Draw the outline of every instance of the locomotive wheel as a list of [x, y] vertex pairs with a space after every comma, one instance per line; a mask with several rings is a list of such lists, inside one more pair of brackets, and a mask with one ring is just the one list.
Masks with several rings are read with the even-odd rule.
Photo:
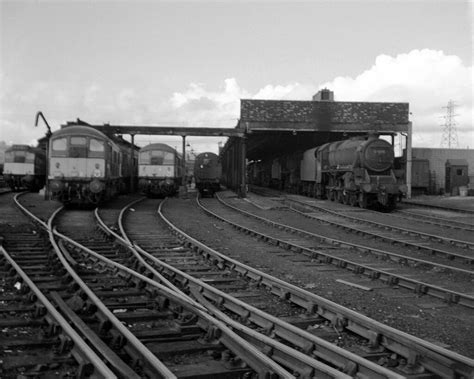
[[342, 190], [339, 190], [336, 192], [337, 196], [337, 200], [339, 203], [343, 203], [344, 201], [344, 195]]
[[322, 197], [322, 192], [320, 187], [319, 186], [315, 188], [315, 196], [317, 199], [321, 199]]
[[356, 206], [358, 202], [357, 201], [357, 195], [354, 193], [350, 193], [349, 196], [349, 204], [352, 206]]
[[358, 201], [359, 207], [364, 209], [367, 208], [368, 201], [367, 200], [367, 195], [365, 193], [361, 192], [359, 195]]
[[346, 205], [348, 205], [350, 201], [350, 196], [351, 196], [349, 192], [343, 192], [343, 203]]

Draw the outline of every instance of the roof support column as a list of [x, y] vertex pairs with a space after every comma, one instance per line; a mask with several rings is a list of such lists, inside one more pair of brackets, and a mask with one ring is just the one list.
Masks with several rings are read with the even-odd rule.
[[134, 138], [135, 134], [130, 134], [131, 138], [130, 152], [129, 163], [130, 183], [130, 192], [133, 193], [135, 192], [135, 180], [136, 174], [134, 168]]
[[186, 135], [183, 135], [182, 138], [182, 176], [181, 185], [184, 186], [186, 185]]
[[407, 195], [407, 199], [411, 199], [412, 191], [412, 122], [408, 122], [408, 129], [406, 141], [406, 155], [407, 153], [406, 162], [406, 175]]
[[241, 138], [240, 139], [240, 172], [240, 197], [245, 198], [247, 195], [246, 171], [246, 138], [245, 136]]

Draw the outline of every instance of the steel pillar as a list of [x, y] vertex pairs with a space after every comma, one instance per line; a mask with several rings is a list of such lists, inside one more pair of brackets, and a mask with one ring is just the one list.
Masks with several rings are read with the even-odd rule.
[[131, 138], [130, 155], [129, 161], [130, 173], [130, 192], [133, 193], [135, 192], [135, 181], [134, 162], [134, 134], [130, 134]]
[[411, 199], [412, 191], [412, 187], [411, 189], [412, 183], [412, 122], [408, 122], [408, 129], [406, 141], [406, 175], [407, 195], [407, 199]]

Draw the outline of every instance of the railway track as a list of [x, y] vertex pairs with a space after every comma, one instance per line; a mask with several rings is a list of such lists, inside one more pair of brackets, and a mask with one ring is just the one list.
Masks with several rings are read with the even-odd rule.
[[[52, 244], [62, 267], [48, 273], [46, 277], [37, 273], [32, 280], [62, 283], [62, 287], [49, 288], [46, 295], [37, 290], [42, 299], [48, 297], [51, 310], [58, 309], [65, 318], [60, 324], [51, 326], [52, 331], [71, 329], [70, 335], [81, 334], [74, 339], [64, 337], [64, 351], [69, 361], [54, 360], [51, 364], [44, 358], [48, 355], [43, 351], [42, 363], [26, 371], [23, 366], [33, 364], [22, 360], [22, 367], [16, 367], [17, 371], [31, 375], [50, 377], [70, 375], [80, 377], [89, 376], [111, 378], [159, 378], [189, 377], [197, 371], [204, 375], [213, 376], [240, 377], [256, 375], [260, 377], [279, 377], [292, 378], [293, 376], [242, 340], [226, 326], [213, 320], [206, 313], [187, 302], [168, 289], [128, 268], [115, 263], [52, 230], [53, 214], [46, 227]], [[187, 348], [186, 360], [192, 364], [187, 367], [173, 354], [179, 341], [172, 338], [179, 334]], [[207, 358], [192, 362], [193, 346], [192, 340], [199, 338], [198, 349], [206, 351]], [[81, 366], [75, 371], [67, 366], [73, 355], [78, 355]], [[8, 372], [3, 377], [17, 377], [11, 360], [1, 362], [8, 365]], [[35, 346], [35, 336], [24, 338], [23, 342], [27, 349]], [[172, 354], [167, 366], [157, 358], [157, 348], [162, 356]], [[247, 363], [232, 354], [231, 350], [239, 350], [239, 355], [248, 358]], [[50, 351], [53, 344], [45, 340], [41, 345]], [[78, 218], [65, 216], [77, 225]], [[30, 288], [30, 280], [25, 273], [25, 281]], [[132, 314], [136, 308], [141, 308], [140, 314]], [[146, 326], [151, 322], [153, 327], [150, 331]], [[38, 352], [35, 360], [42, 360]], [[145, 338], [147, 346], [140, 343]], [[48, 367], [55, 371], [48, 374]], [[216, 371], [216, 366], [220, 366], [222, 370]], [[56, 356], [55, 349], [50, 355]], [[106, 300], [100, 302], [99, 296]], [[224, 345], [231, 347], [223, 350]], [[178, 329], [172, 329], [173, 323]], [[151, 344], [154, 351], [149, 350]]]
[[[406, 347], [413, 344], [413, 340], [407, 345], [407, 340], [401, 342], [406, 336], [399, 338], [394, 336], [404, 334], [399, 331], [388, 333], [389, 328], [383, 333], [379, 330], [373, 331], [380, 326], [372, 320], [368, 320], [359, 314], [355, 314], [349, 310], [293, 286], [240, 263], [209, 249], [181, 232], [171, 225], [168, 225], [179, 234], [202, 256], [207, 260], [212, 262], [223, 270], [236, 270], [246, 277], [278, 296], [282, 297], [296, 305], [305, 309], [310, 309], [318, 315], [331, 321], [333, 325], [341, 327], [352, 333], [360, 333], [360, 337], [366, 338], [369, 342], [368, 346], [376, 349], [384, 345], [384, 349], [391, 346], [392, 348], [400, 343]], [[249, 318], [252, 314], [251, 310], [244, 311], [239, 307], [228, 302], [222, 295], [218, 296], [214, 293], [207, 294], [208, 299], [212, 299], [216, 304], [229, 310], [237, 313], [240, 317]], [[417, 368], [413, 360], [401, 357], [400, 350], [396, 349], [402, 362], [398, 369], [405, 370], [405, 374], [414, 375]], [[177, 269], [173, 269], [169, 276], [174, 277], [178, 275]], [[188, 283], [190, 276], [183, 279], [179, 278], [178, 282]], [[339, 324], [337, 320], [346, 320], [348, 324]], [[270, 324], [277, 332], [281, 327]], [[407, 355], [413, 357], [417, 355], [413, 351]], [[429, 343], [425, 346], [439, 350]], [[203, 294], [207, 292], [206, 288], [202, 290]], [[148, 241], [147, 236], [140, 236]], [[377, 336], [374, 341], [370, 336]], [[195, 262], [190, 265], [199, 266]], [[150, 222], [143, 221], [147, 226]], [[431, 364], [427, 364], [423, 371]], [[171, 260], [177, 259], [174, 256]], [[258, 320], [257, 316], [252, 317]], [[179, 259], [184, 259], [181, 255]], [[371, 343], [375, 342], [377, 346]]]
[[[300, 290], [217, 253], [181, 233], [178, 239], [173, 234], [156, 238], [157, 224], [145, 203], [143, 212], [137, 203], [131, 210], [118, 212], [120, 205], [97, 213], [107, 222], [100, 225], [110, 236], [119, 230], [124, 234], [129, 233], [131, 239], [118, 238], [115, 244], [91, 228], [94, 224], [91, 212], [68, 212], [59, 218], [58, 230], [73, 236], [75, 241], [53, 231], [49, 220], [50, 239], [64, 267], [71, 265], [61, 277], [69, 291], [50, 291], [53, 302], [63, 313], [86, 329], [94, 331], [85, 340], [112, 347], [107, 351], [122, 360], [110, 365], [118, 377], [134, 377], [133, 373], [150, 377], [183, 377], [212, 368], [208, 375], [250, 375], [282, 377], [343, 377], [347, 375], [370, 378], [407, 376], [424, 378], [430, 373], [436, 377], [469, 376], [473, 371], [473, 361], [418, 339], [408, 338], [401, 332], [387, 329], [382, 333], [372, 321], [354, 317], [350, 311]], [[313, 325], [325, 335], [324, 326], [335, 327], [338, 331], [329, 338], [349, 332], [358, 336], [352, 343], [365, 340], [364, 358], [340, 348], [283, 320], [306, 326]], [[267, 315], [248, 303], [249, 298], [261, 305], [263, 297], [262, 288], [282, 300], [276, 305], [277, 316]], [[119, 327], [124, 323], [145, 349], [134, 346], [133, 337]], [[128, 228], [115, 221], [118, 213], [130, 220]], [[202, 352], [203, 340], [209, 344], [206, 354], [195, 353], [193, 362], [191, 347]], [[157, 312], [161, 315], [160, 322], [150, 323], [144, 315], [148, 313], [156, 322]], [[223, 292], [223, 288], [240, 294], [240, 300]], [[370, 359], [398, 369], [393, 371], [374, 363]], [[197, 348], [189, 334], [200, 335]], [[137, 245], [137, 240], [153, 252], [148, 253]], [[180, 232], [168, 222], [164, 221], [176, 233]], [[188, 332], [184, 340], [181, 331], [186, 328]], [[129, 373], [117, 372], [118, 365]], [[167, 326], [160, 330], [161, 321]], [[222, 287], [216, 290], [211, 284]], [[102, 356], [101, 361], [111, 362]], [[177, 319], [180, 328], [175, 328]]]
[[[379, 238], [406, 246], [412, 246], [419, 250], [425, 250], [432, 254], [444, 255], [452, 259], [464, 260], [470, 263], [474, 263], [474, 254], [469, 254], [474, 248], [474, 238], [463, 230], [458, 232], [454, 231], [447, 232], [443, 226], [432, 226], [424, 228], [427, 232], [419, 231], [424, 225], [420, 225], [419, 221], [410, 224], [406, 218], [396, 217], [378, 212], [356, 209], [340, 204], [335, 204], [329, 208], [327, 201], [308, 200], [304, 199], [299, 196], [288, 195], [285, 198], [284, 203], [301, 205], [313, 211], [307, 215], [327, 223], [335, 225], [357, 233], [363, 233], [375, 238]], [[447, 245], [450, 250], [445, 250]]]
[[[234, 330], [238, 330], [240, 335], [249, 340], [273, 359], [299, 376], [306, 377], [312, 372], [318, 377], [325, 374], [320, 366], [325, 367], [328, 361], [337, 366], [338, 371], [331, 367], [336, 377], [346, 373], [353, 374], [357, 373], [363, 377], [398, 377], [398, 375], [348, 352], [338, 348], [315, 336], [302, 331], [284, 321], [285, 317], [302, 326], [321, 323], [320, 316], [311, 317], [306, 314], [302, 317], [297, 317], [297, 311], [283, 299], [275, 306], [275, 298], [241, 277], [240, 273], [222, 269], [215, 259], [205, 259], [197, 252], [187, 246], [169, 230], [169, 225], [156, 219], [156, 213], [150, 210], [156, 207], [157, 201], [148, 200], [133, 207], [133, 212], [126, 212], [125, 222], [121, 230], [146, 259], [146, 264], [156, 268], [164, 277], [163, 281], [172, 281], [171, 286], [191, 295], [202, 303], [214, 315], [223, 321], [230, 324]], [[271, 306], [274, 310], [278, 308], [278, 318], [269, 316], [255, 308], [256, 304]], [[309, 354], [302, 354], [301, 349], [305, 352], [312, 352], [314, 348], [314, 357]], [[234, 320], [235, 318], [244, 319], [244, 325]], [[226, 309], [228, 316], [219, 310]], [[279, 340], [285, 341], [289, 345], [282, 344]], [[307, 311], [303, 308], [299, 313]], [[267, 336], [273, 334], [273, 339]], [[246, 324], [254, 326], [249, 328]]]
[[459, 208], [461, 207], [453, 207], [441, 205], [437, 205], [428, 203], [422, 203], [414, 201], [407, 200], [403, 200], [402, 204], [404, 204], [415, 207], [425, 208], [432, 209], [436, 209], [444, 211], [449, 211], [466, 214], [468, 215], [472, 215], [474, 214], [474, 210]]
[[[91, 238], [92, 234], [87, 232], [88, 239], [71, 242], [70, 255], [79, 247], [81, 256], [76, 258], [85, 264], [102, 267], [100, 281], [100, 297], [107, 307], [114, 309], [119, 325], [125, 322], [130, 333], [141, 343], [143, 351], [148, 351], [159, 360], [168, 372], [162, 377], [190, 377], [198, 372], [204, 377], [239, 377], [243, 376], [274, 377], [293, 377], [293, 375], [251, 345], [222, 323], [209, 316], [201, 307], [184, 295], [170, 289], [128, 267], [140, 269], [133, 264], [133, 252], [127, 249], [120, 252], [98, 245], [97, 237]], [[78, 224], [87, 225], [92, 213], [68, 213], [63, 216], [61, 225], [65, 233], [73, 232]], [[89, 286], [96, 287], [97, 277], [86, 278]], [[127, 276], [117, 275], [117, 270], [126, 272]], [[335, 377], [322, 370], [323, 377]], [[98, 254], [87, 248], [88, 245], [101, 253]], [[130, 292], [130, 280], [132, 280], [134, 290]], [[147, 377], [157, 377], [150, 373]], [[126, 266], [116, 263], [122, 261]], [[68, 225], [63, 221], [67, 219]]]
[[[427, 224], [436, 225], [443, 228], [456, 229], [465, 232], [474, 232], [474, 225], [471, 215], [459, 217], [459, 213], [451, 211], [445, 211], [445, 210], [433, 212], [432, 210], [425, 208], [421, 208], [421, 210], [417, 210], [414, 208], [402, 208], [393, 213], [396, 215], [401, 215], [406, 219], [413, 220]], [[466, 221], [471, 221], [470, 223]]]
[[[67, 291], [67, 286], [60, 274], [59, 262], [42, 230], [25, 217], [13, 204], [13, 195], [1, 195], [0, 200], [0, 207], [2, 215], [0, 231], [2, 238], [0, 265], [2, 281], [2, 290], [0, 298], [0, 330], [1, 342], [0, 359], [0, 376], [4, 378], [35, 377], [42, 378], [87, 377], [91, 375], [96, 377], [113, 378], [117, 376], [104, 364], [94, 350], [85, 341], [82, 334], [72, 327], [53, 301], [51, 295], [61, 291]], [[42, 209], [43, 215], [47, 215], [52, 209]], [[35, 223], [42, 224], [39, 218]], [[63, 304], [63, 310], [68, 307]]]
[[[330, 264], [347, 269], [356, 274], [365, 276], [372, 280], [379, 279], [389, 285], [394, 285], [410, 289], [421, 295], [425, 294], [433, 296], [448, 302], [460, 304], [470, 308], [474, 307], [474, 298], [468, 293], [471, 271], [456, 268], [410, 257], [385, 250], [377, 249], [352, 242], [349, 238], [343, 240], [312, 232], [321, 228], [318, 224], [308, 224], [302, 228], [292, 227], [287, 223], [290, 219], [301, 224], [298, 219], [292, 218], [287, 214], [282, 215], [287, 220], [284, 224], [255, 214], [237, 207], [229, 207], [230, 204], [219, 203], [212, 200], [207, 200], [208, 212], [224, 220], [239, 229], [245, 231], [277, 245], [285, 247], [297, 254], [301, 254], [321, 263]], [[374, 255], [385, 259], [382, 268], [373, 262]], [[442, 274], [447, 269], [456, 271], [456, 276]], [[411, 261], [417, 265], [405, 265]], [[355, 256], [354, 251], [360, 252]], [[218, 216], [217, 212], [225, 216]], [[467, 282], [465, 276], [468, 275]]]

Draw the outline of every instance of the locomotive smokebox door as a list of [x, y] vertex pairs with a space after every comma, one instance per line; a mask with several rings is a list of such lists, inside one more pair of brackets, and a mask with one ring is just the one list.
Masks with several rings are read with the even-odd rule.
[[468, 169], [468, 162], [464, 159], [447, 159], [445, 167], [445, 191], [453, 196], [459, 195], [459, 187], [467, 186], [469, 182]]

